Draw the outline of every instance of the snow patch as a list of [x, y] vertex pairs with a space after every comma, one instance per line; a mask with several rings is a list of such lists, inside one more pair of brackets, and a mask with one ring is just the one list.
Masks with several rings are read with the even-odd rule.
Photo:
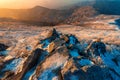
[[32, 76], [33, 75], [35, 71], [37, 66], [38, 66], [40, 62], [44, 60], [48, 53], [46, 52], [44, 52], [43, 55], [40, 56], [38, 61], [37, 65], [28, 71], [25, 75], [22, 80], [29, 80], [30, 76]]
[[81, 59], [79, 62], [81, 66], [85, 66], [90, 65], [90, 66], [94, 64], [93, 62], [87, 59]]
[[48, 39], [46, 39], [42, 41], [43, 47], [44, 48], [46, 48], [50, 43]]
[[55, 76], [56, 78], [56, 74], [52, 72], [54, 71], [53, 70], [56, 68], [54, 66], [52, 67], [51, 68], [46, 70], [39, 76], [38, 80], [52, 80]]
[[72, 49], [74, 50], [70, 50], [70, 54], [72, 57], [76, 57], [80, 56], [77, 49]]
[[70, 36], [69, 38], [70, 42], [70, 44], [75, 44], [76, 42], [76, 38], [74, 36]]
[[[110, 47], [110, 48], [103, 56], [101, 53], [101, 57], [102, 59], [104, 64], [109, 68], [113, 70], [115, 71], [110, 71], [111, 77], [115, 80], [119, 80], [120, 78], [120, 59], [118, 59], [120, 55], [120, 47], [119, 46], [111, 45], [106, 45]], [[116, 61], [114, 61], [115, 58]], [[117, 59], [117, 57], [118, 57], [118, 58]], [[119, 76], [118, 77], [118, 75], [119, 75]]]
[[111, 77], [115, 80], [120, 80], [120, 76], [119, 78], [117, 75], [116, 76], [114, 72], [110, 71], [109, 71], [111, 75]]
[[37, 67], [34, 67], [26, 73], [22, 80], [29, 80], [30, 76], [33, 75], [36, 68]]
[[78, 77], [73, 75], [73, 76], [70, 77], [70, 80], [79, 80], [79, 78]]
[[9, 51], [7, 50], [3, 51], [0, 51], [0, 55], [7, 56]]
[[22, 58], [17, 58], [19, 59], [15, 59], [10, 62], [4, 66], [6, 67], [1, 71], [10, 71], [8, 70], [13, 71], [15, 72], [16, 71], [18, 66], [21, 66], [19, 65], [22, 60]]

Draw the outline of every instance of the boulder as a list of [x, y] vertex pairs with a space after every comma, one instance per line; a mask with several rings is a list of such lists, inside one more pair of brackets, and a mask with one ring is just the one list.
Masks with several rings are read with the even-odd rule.
[[[29, 78], [31, 79], [29, 80], [42, 80], [40, 79], [47, 80], [51, 80], [56, 78], [60, 78], [58, 80], [60, 79], [61, 80], [60, 77], [61, 79], [61, 74], [60, 76], [61, 72], [60, 74], [61, 68], [62, 68], [64, 64], [67, 60], [69, 56], [68, 57], [68, 52], [66, 49], [65, 51], [62, 47], [58, 49], [53, 52], [52, 53], [52, 54], [45, 59], [42, 63], [38, 65], [33, 76]], [[63, 50], [61, 51], [62, 48]]]
[[79, 64], [75, 61], [72, 59], [71, 59], [67, 62], [66, 63], [61, 71], [61, 72], [63, 79], [64, 80], [107, 80], [105, 79], [110, 80], [112, 80], [111, 76], [110, 78], [109, 68], [105, 67], [97, 66], [95, 65], [91, 66], [87, 66], [87, 65], [82, 67], [79, 65], [81, 64]]
[[28, 71], [37, 65], [40, 58], [38, 57], [42, 56], [43, 58], [42, 54], [44, 51], [40, 49], [36, 49], [32, 54], [27, 57], [23, 58], [19, 58], [11, 60], [7, 63], [6, 64], [2, 71], [9, 73], [8, 74], [12, 72], [15, 74], [10, 76], [5, 77], [6, 75], [6, 73], [4, 73], [3, 79], [4, 78], [8, 80], [13, 80], [11, 79], [16, 78], [16, 80], [21, 80], [23, 77], [27, 72]]
[[58, 38], [57, 38], [47, 46], [47, 51], [50, 53], [58, 47], [62, 46], [65, 42], [62, 40]]
[[87, 47], [87, 51], [88, 55], [92, 56], [90, 57], [96, 56], [100, 56], [100, 54], [103, 54], [103, 56], [106, 52], [106, 48], [105, 44], [98, 39], [96, 40], [91, 42], [89, 46]]
[[47, 46], [47, 50], [50, 54], [55, 48], [55, 44], [56, 43], [52, 42]]
[[54, 36], [55, 37], [59, 37], [59, 33], [57, 32], [55, 28], [51, 29], [53, 30], [48, 30], [44, 32], [41, 34], [44, 38], [45, 39], [50, 38]]
[[64, 40], [66, 41], [64, 42], [68, 42], [69, 40], [68, 36], [66, 35], [61, 35], [60, 38]]

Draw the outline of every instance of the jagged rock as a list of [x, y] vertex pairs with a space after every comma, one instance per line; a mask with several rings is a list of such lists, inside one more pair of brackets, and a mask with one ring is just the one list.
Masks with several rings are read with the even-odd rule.
[[44, 31], [41, 35], [45, 38], [43, 39], [49, 38], [55, 36], [53, 37], [58, 37], [59, 35], [55, 28], [51, 29], [53, 30], [49, 30], [45, 32]]
[[86, 66], [80, 67], [80, 65], [73, 60], [69, 60], [65, 65], [62, 70], [61, 73], [64, 80], [80, 80], [78, 79], [83, 80], [105, 80], [106, 79], [111, 80], [110, 73], [109, 72], [109, 68], [99, 67], [101, 66], [94, 66], [96, 65], [92, 66]]
[[50, 53], [58, 47], [63, 45], [65, 42], [62, 40], [58, 38], [56, 39], [47, 46], [47, 51]]
[[[2, 79], [4, 80], [8, 79], [6, 80], [12, 80], [13, 76], [18, 74], [22, 71], [23, 65], [23, 64], [25, 61], [26, 60], [21, 58], [17, 58], [15, 59], [10, 60], [6, 62], [5, 61], [4, 68], [3, 66], [0, 72], [0, 74], [3, 76], [1, 77], [6, 79]], [[15, 74], [13, 75], [10, 75], [12, 71], [12, 74]], [[6, 75], [6, 73], [7, 73], [7, 74]], [[8, 76], [8, 75], [9, 75], [10, 76]], [[7, 77], [6, 77], [6, 76], [7, 76]]]
[[60, 38], [65, 40], [65, 42], [68, 42], [69, 39], [67, 35], [61, 35]]
[[[54, 29], [51, 31], [48, 36], [44, 36], [48, 38], [41, 39], [40, 36], [36, 36], [22, 39], [20, 39], [16, 45], [12, 46], [8, 49], [6, 49], [10, 51], [8, 55], [6, 56], [0, 56], [0, 79], [5, 80], [115, 80], [113, 79], [119, 80], [120, 78], [120, 72], [119, 68], [120, 64], [119, 53], [119, 48], [117, 48], [118, 50], [117, 52], [116, 47], [114, 47], [116, 51], [113, 51], [112, 48], [107, 53], [105, 44], [98, 39], [94, 41], [88, 46], [88, 43], [80, 41], [78, 41], [77, 37], [71, 34], [70, 35], [60, 34]], [[87, 52], [85, 52], [87, 46]], [[91, 55], [92, 52], [95, 55]]]
[[[13, 56], [18, 57], [26, 56], [26, 58], [29, 54], [30, 56], [33, 51], [34, 49], [35, 51], [35, 49], [39, 43], [39, 41], [38, 37], [34, 36], [35, 37], [30, 37], [26, 39], [26, 37], [23, 42], [19, 41], [16, 45], [17, 46], [12, 47], [14, 48], [9, 52], [9, 55]], [[31, 48], [28, 50], [27, 47]]]
[[[55, 77], [60, 78], [60, 74], [59, 76], [60, 72], [60, 71], [66, 61], [67, 61], [68, 57], [69, 57], [67, 52], [69, 52], [65, 50], [65, 52], [63, 48], [62, 47], [63, 51], [61, 51], [60, 47], [59, 49], [53, 52], [52, 53], [52, 54], [45, 59], [41, 64], [39, 64], [35, 72], [35, 73], [30, 80], [37, 80], [35, 79], [39, 80], [43, 79], [44, 80], [49, 80], [47, 79], [51, 80], [55, 78]], [[64, 55], [65, 54], [67, 55]]]
[[21, 80], [25, 74], [26, 72], [27, 74], [27, 70], [28, 71], [37, 65], [37, 64], [39, 60], [40, 56], [42, 56], [42, 54], [44, 51], [38, 48], [39, 49], [37, 49], [32, 53], [33, 54], [29, 56], [25, 62], [23, 66], [23, 68], [21, 72], [18, 80]]
[[[47, 33], [51, 36], [44, 38], [46, 39], [41, 40], [40, 43], [42, 46], [42, 48], [50, 47], [48, 45], [52, 46], [53, 45], [54, 45], [53, 41], [58, 38], [59, 38], [59, 35], [57, 31], [55, 31], [57, 30], [53, 28], [52, 32], [51, 30], [50, 32], [52, 33]], [[50, 43], [51, 43], [51, 44], [50, 45]], [[50, 51], [51, 53], [51, 50]]]
[[[43, 53], [41, 52], [45, 52], [44, 51], [40, 49], [36, 49], [33, 53], [33, 54], [28, 57], [24, 58], [25, 59], [21, 58], [11, 60], [10, 64], [9, 62], [8, 65], [6, 63], [6, 67], [2, 70], [10, 70], [11, 73], [11, 71], [14, 72], [14, 75], [12, 75], [6, 78], [7, 80], [11, 80], [16, 77], [17, 79], [15, 80], [21, 80], [23, 76], [24, 76], [26, 72], [36, 65], [37, 65], [37, 63], [41, 54]], [[6, 76], [5, 74], [4, 76]]]
[[91, 43], [87, 48], [87, 53], [90, 53], [87, 55], [91, 55], [93, 58], [94, 54], [96, 56], [100, 56], [100, 54], [105, 54], [106, 52], [106, 47], [104, 43], [100, 41], [102, 40], [99, 39], [94, 40], [96, 41], [91, 42]]
[[56, 43], [52, 42], [48, 45], [47, 50], [50, 54], [55, 48], [55, 44]]

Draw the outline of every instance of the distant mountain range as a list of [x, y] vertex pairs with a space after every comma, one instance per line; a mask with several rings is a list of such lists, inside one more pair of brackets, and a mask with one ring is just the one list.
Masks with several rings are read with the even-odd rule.
[[0, 17], [3, 18], [7, 18], [5, 17], [10, 18], [11, 18], [16, 20], [30, 23], [35, 23], [43, 25], [47, 25], [49, 24], [54, 25], [59, 23], [66, 19], [71, 13], [72, 11], [65, 10], [61, 10], [49, 9], [44, 7], [38, 6], [35, 7], [30, 9], [0, 9]]
[[[85, 1], [81, 3], [79, 3], [72, 5], [67, 6], [57, 10], [58, 9], [51, 9], [39, 6], [33, 7], [35, 8], [25, 9], [0, 9], [0, 17], [1, 19], [6, 18], [7, 18], [11, 19], [9, 18], [15, 19], [15, 20], [24, 22], [29, 23], [37, 24], [42, 25], [54, 25], [65, 22], [69, 23], [78, 21], [85, 20], [90, 17], [94, 16], [99, 13], [99, 14], [116, 15], [120, 15], [120, 4], [119, 6], [120, 1], [116, 0], [117, 1], [101, 0], [96, 0], [94, 1]], [[3, 19], [5, 20], [7, 19]]]

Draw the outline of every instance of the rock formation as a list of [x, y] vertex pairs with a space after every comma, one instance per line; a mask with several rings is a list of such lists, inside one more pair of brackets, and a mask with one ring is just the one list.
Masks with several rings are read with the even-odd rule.
[[[39, 37], [41, 36], [36, 36], [21, 40], [12, 48], [7, 53], [7, 55], [0, 56], [0, 79], [3, 80], [119, 80], [120, 78], [120, 61], [119, 57], [120, 49], [118, 45], [119, 49], [115, 51], [111, 52], [107, 50], [106, 45], [110, 46], [99, 40], [91, 42], [91, 43], [86, 45], [82, 42], [78, 40], [76, 36], [71, 34], [61, 34], [55, 30], [57, 29], [55, 29], [48, 31], [48, 33], [42, 38]], [[6, 51], [7, 49], [6, 45], [0, 44], [0, 51]]]

